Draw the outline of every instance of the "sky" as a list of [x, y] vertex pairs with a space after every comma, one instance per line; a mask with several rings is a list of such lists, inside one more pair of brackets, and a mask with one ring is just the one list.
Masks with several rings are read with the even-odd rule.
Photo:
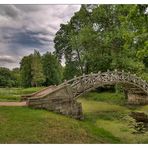
[[11, 69], [20, 66], [20, 61], [22, 57], [30, 54], [33, 53], [34, 49], [37, 49], [42, 54], [46, 53], [48, 51], [54, 51], [54, 45], [53, 40], [55, 36], [55, 33], [59, 30], [61, 22], [62, 23], [67, 23], [74, 14], [74, 13], [80, 9], [80, 5], [0, 5], [0, 67], [6, 67]]

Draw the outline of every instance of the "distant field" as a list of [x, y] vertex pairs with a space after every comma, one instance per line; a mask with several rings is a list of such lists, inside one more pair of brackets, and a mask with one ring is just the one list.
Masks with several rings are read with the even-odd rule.
[[44, 87], [33, 87], [31, 88], [0, 88], [0, 101], [20, 101], [21, 97], [21, 95], [25, 94], [29, 94], [37, 91], [42, 89]]
[[81, 97], [78, 101], [82, 103], [84, 115], [84, 120], [82, 121], [77, 120], [61, 115], [43, 110], [37, 110], [25, 107], [0, 107], [0, 143], [148, 143], [148, 133], [138, 134], [133, 134], [134, 129], [131, 127], [131, 123], [129, 113], [134, 110], [147, 112], [148, 108], [148, 104], [147, 106], [136, 107], [133, 109], [128, 108], [127, 106], [121, 103], [121, 99], [125, 99], [122, 94], [108, 93], [90, 93], [85, 96]]

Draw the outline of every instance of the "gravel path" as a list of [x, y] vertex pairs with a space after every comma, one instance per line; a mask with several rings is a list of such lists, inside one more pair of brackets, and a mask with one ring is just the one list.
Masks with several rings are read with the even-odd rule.
[[0, 102], [0, 106], [27, 106], [26, 102]]

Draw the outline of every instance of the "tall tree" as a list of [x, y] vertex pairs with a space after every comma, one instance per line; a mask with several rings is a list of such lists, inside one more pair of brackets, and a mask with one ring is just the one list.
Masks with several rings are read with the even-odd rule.
[[18, 88], [21, 84], [20, 72], [20, 68], [14, 68], [14, 70], [13, 68], [11, 72], [15, 83], [16, 88], [17, 86]]
[[[85, 26], [86, 23], [88, 23], [90, 15], [89, 11], [86, 10], [86, 5], [82, 5], [82, 6], [79, 12], [74, 15], [71, 19], [69, 23], [65, 25], [63, 24], [61, 24], [61, 28], [60, 29], [56, 34], [56, 36], [54, 40], [55, 44], [56, 53], [60, 61], [62, 59], [63, 55], [66, 60], [66, 67], [67, 66], [69, 67], [69, 65], [67, 65], [67, 63], [72, 63], [73, 61], [77, 61], [75, 62], [75, 68], [76, 72], [77, 70], [81, 72], [77, 74], [82, 74], [84, 71], [82, 55], [83, 53], [83, 48], [80, 47], [78, 42], [78, 36], [77, 38], [78, 33], [83, 26]], [[68, 68], [64, 68], [66, 69]]]
[[45, 77], [43, 73], [43, 69], [41, 59], [40, 53], [38, 51], [34, 50], [34, 53], [32, 57], [31, 69], [31, 73], [32, 77], [31, 84], [33, 86], [37, 86], [35, 87], [42, 85], [45, 80]]
[[55, 55], [51, 53], [48, 52], [42, 56], [43, 70], [43, 72], [45, 76], [45, 81], [44, 83], [46, 86], [55, 84], [59, 84], [61, 82], [62, 78], [62, 70], [61, 72], [62, 67], [61, 67], [60, 63]]
[[23, 57], [20, 63], [20, 71], [21, 79], [21, 83], [23, 87], [31, 87], [32, 77], [31, 69], [32, 57], [34, 55], [31, 55]]

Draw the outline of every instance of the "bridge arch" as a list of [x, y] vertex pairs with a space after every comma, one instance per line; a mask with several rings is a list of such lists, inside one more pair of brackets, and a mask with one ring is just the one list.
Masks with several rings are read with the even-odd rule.
[[[81, 77], [76, 77], [68, 81], [64, 82], [64, 85], [69, 85], [69, 87], [71, 87], [72, 92], [74, 100], [75, 99], [87, 92], [91, 91], [91, 90], [96, 88], [99, 87], [107, 85], [112, 85], [119, 84], [123, 85], [124, 88], [128, 91], [132, 92], [136, 90], [137, 89], [139, 94], [143, 94], [148, 95], [148, 83], [144, 80], [139, 77], [138, 77], [134, 74], [127, 73], [123, 71], [119, 71], [115, 70], [115, 71], [100, 72], [96, 73], [93, 74], [93, 73], [87, 75], [79, 76]], [[129, 85], [130, 87], [127, 86]]]

